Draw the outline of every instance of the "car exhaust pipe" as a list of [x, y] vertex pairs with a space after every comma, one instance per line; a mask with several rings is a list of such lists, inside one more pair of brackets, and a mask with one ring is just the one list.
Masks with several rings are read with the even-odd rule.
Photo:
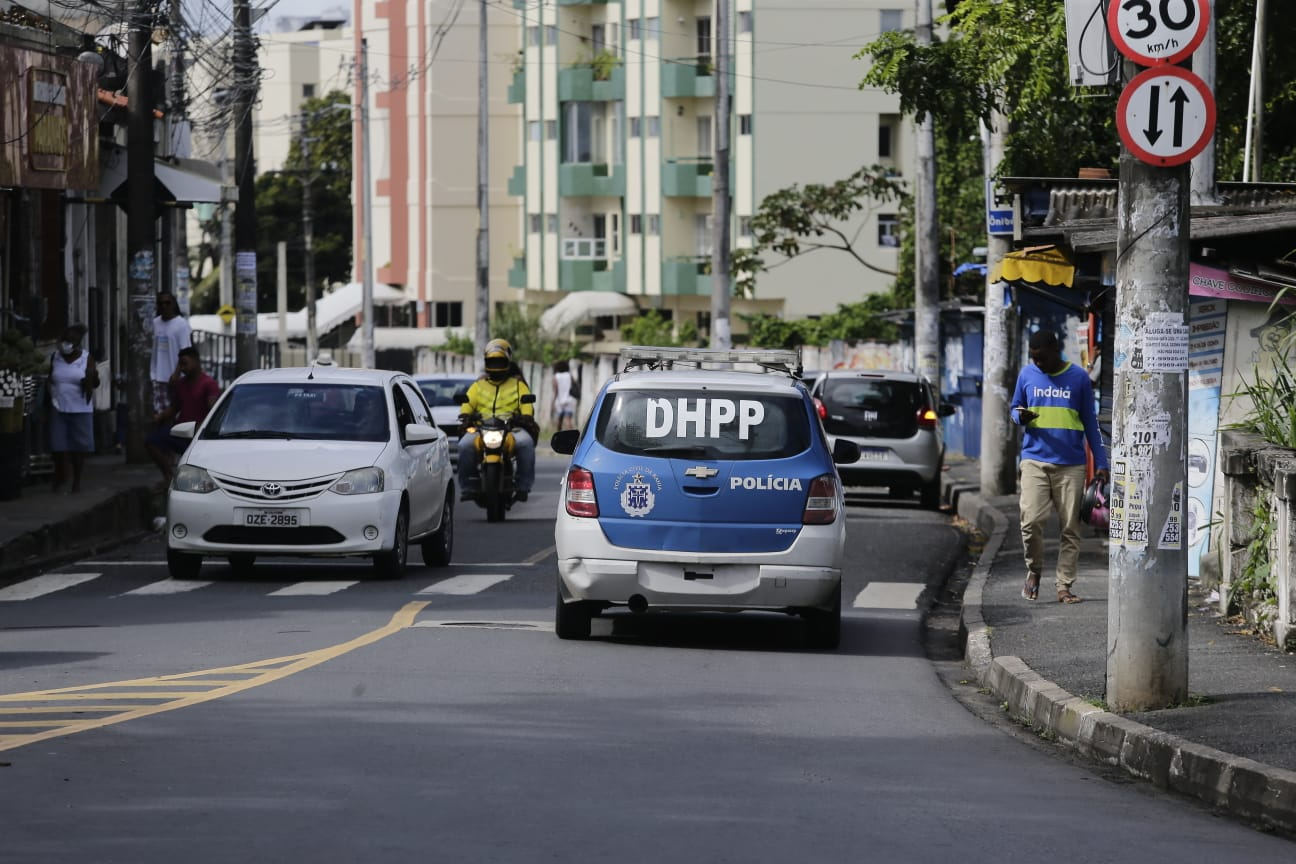
[[641, 614], [647, 611], [648, 603], [644, 596], [640, 594], [636, 594], [629, 598], [628, 604], [629, 610], [635, 614]]

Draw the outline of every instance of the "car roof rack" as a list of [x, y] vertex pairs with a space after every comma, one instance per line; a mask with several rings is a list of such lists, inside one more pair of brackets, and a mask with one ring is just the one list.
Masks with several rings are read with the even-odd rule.
[[641, 346], [630, 346], [621, 349], [619, 353], [623, 372], [638, 369], [658, 370], [673, 369], [677, 363], [690, 364], [693, 369], [734, 369], [739, 364], [750, 364], [759, 367], [760, 371], [782, 373], [800, 379], [802, 372], [801, 349], [713, 349]]

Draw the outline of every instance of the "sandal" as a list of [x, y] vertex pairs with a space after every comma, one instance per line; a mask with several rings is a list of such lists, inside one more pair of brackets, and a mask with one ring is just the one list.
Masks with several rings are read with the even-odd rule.
[[1027, 576], [1021, 592], [1022, 599], [1033, 600], [1037, 600], [1040, 580], [1039, 577], [1035, 577]]
[[1058, 602], [1066, 604], [1074, 604], [1082, 602], [1081, 598], [1075, 595], [1066, 589], [1058, 591]]

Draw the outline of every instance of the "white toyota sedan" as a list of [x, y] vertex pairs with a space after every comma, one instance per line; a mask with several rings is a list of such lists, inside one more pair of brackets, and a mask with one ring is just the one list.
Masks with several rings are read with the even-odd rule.
[[252, 371], [239, 377], [222, 396], [201, 426], [178, 424], [171, 433], [193, 439], [178, 463], [168, 496], [167, 521], [168, 565], [173, 578], [196, 578], [206, 555], [226, 558], [235, 568], [249, 568], [259, 556], [371, 557], [378, 578], [399, 578], [404, 573], [409, 542], [420, 542], [425, 563], [440, 566], [450, 563], [453, 543], [453, 508], [456, 500], [446, 434], [434, 425], [420, 389], [409, 376], [393, 371], [350, 369], [318, 364], [312, 367]]

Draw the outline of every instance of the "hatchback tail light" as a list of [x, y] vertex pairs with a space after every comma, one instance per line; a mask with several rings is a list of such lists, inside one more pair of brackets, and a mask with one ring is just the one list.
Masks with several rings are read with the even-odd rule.
[[935, 429], [938, 422], [938, 415], [936, 411], [929, 407], [922, 407], [917, 413], [917, 424], [919, 428], [926, 429]]
[[821, 399], [816, 396], [813, 400], [817, 414], [820, 420], [826, 419], [827, 414], [827, 410], [825, 405]]
[[565, 506], [567, 514], [575, 517], [596, 518], [600, 515], [595, 492], [593, 476], [591, 472], [582, 468], [574, 467], [569, 470], [566, 483]]
[[835, 520], [837, 513], [837, 480], [835, 475], [822, 475], [811, 482], [802, 520], [805, 525], [830, 524]]

